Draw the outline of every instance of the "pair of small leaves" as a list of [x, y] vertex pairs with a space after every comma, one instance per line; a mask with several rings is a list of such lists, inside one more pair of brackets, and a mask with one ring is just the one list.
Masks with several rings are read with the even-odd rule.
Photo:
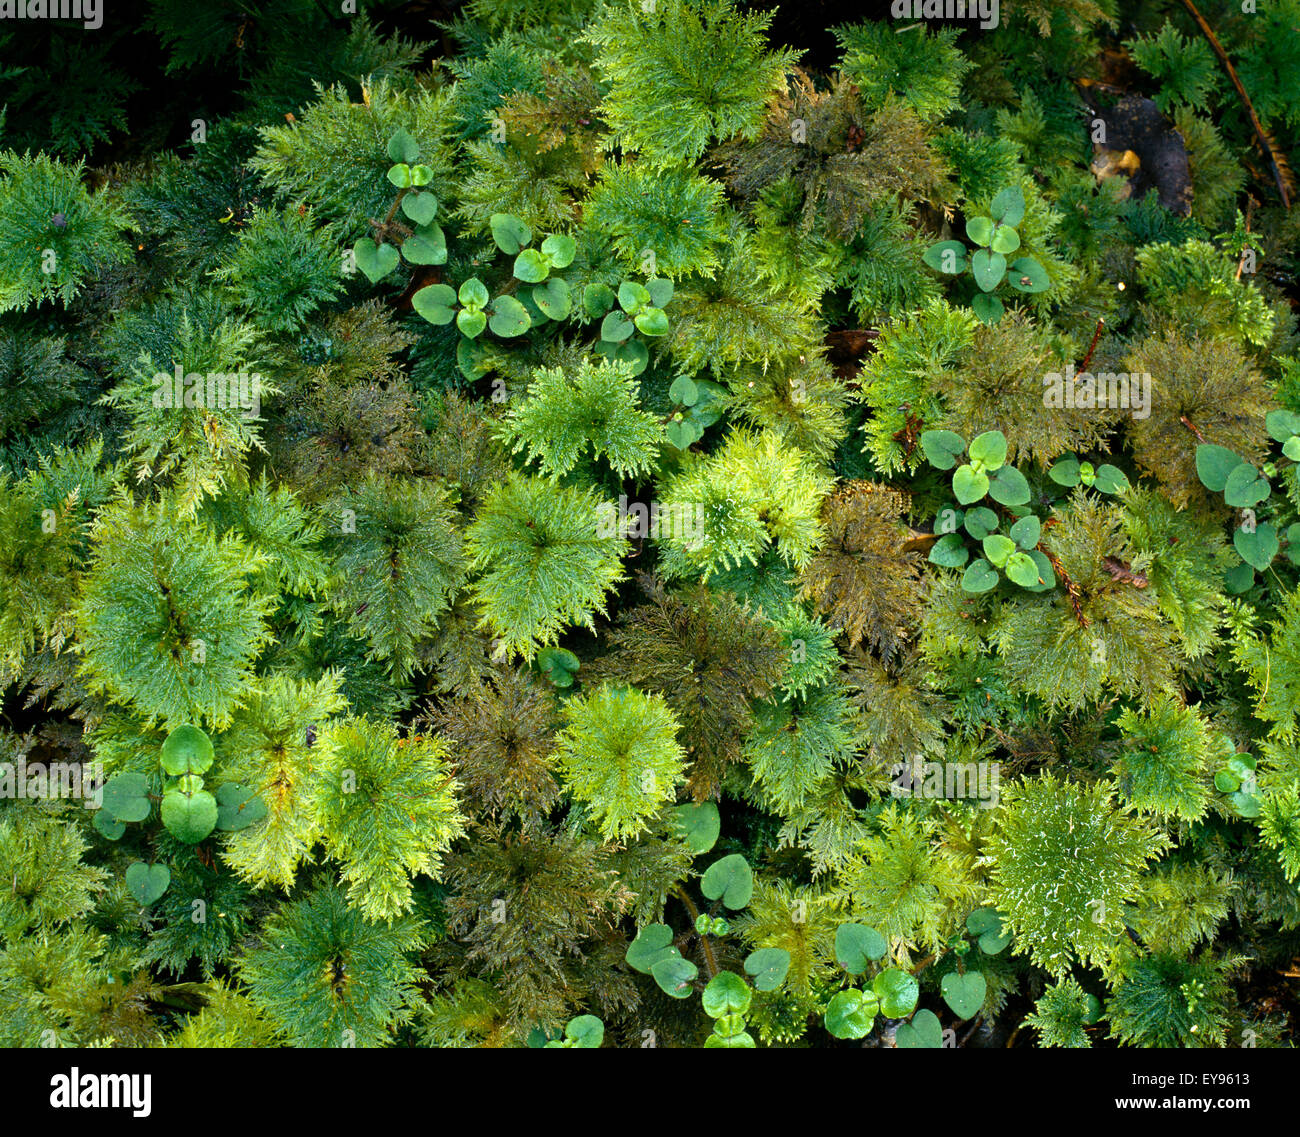
[[604, 1037], [604, 1025], [601, 1019], [592, 1015], [582, 1015], [574, 1018], [566, 1025], [563, 1037], [549, 1040], [542, 1044], [542, 1048], [601, 1048]]
[[1049, 479], [1069, 489], [1082, 483], [1106, 494], [1117, 494], [1129, 488], [1130, 484], [1125, 474], [1115, 466], [1105, 463], [1095, 469], [1091, 463], [1079, 460], [1076, 455], [1068, 455], [1053, 465], [1048, 472]]
[[562, 235], [551, 235], [544, 240], [540, 249], [524, 249], [517, 255], [513, 270], [514, 277], [526, 283], [539, 283], [547, 279], [552, 269], [566, 267], [573, 262], [576, 251], [576, 242], [570, 237]]
[[851, 988], [836, 993], [830, 1001], [824, 1014], [824, 1023], [827, 1030], [833, 1037], [844, 1039], [859, 1039], [865, 1037], [871, 1030], [880, 1007], [879, 1000], [873, 991]]
[[[1049, 560], [1041, 550], [1017, 551], [1011, 539], [995, 535], [985, 539], [986, 556], [989, 555], [990, 542], [1000, 542], [993, 547], [994, 555], [1007, 555], [1002, 568], [1009, 580], [1027, 590], [1039, 592], [1050, 590], [1056, 586], [1056, 579]], [[989, 559], [978, 558], [965, 569], [962, 581], [963, 590], [972, 594], [984, 593], [996, 587], [1000, 579], [997, 568]]]
[[1252, 464], [1244, 461], [1228, 448], [1212, 444], [1202, 444], [1197, 446], [1195, 462], [1199, 479], [1211, 492], [1224, 494], [1225, 504], [1235, 508], [1250, 508], [1264, 501], [1270, 494], [1269, 483]]
[[1282, 451], [1285, 456], [1294, 461], [1300, 462], [1300, 414], [1287, 410], [1273, 410], [1266, 415], [1266, 427], [1270, 436], [1275, 440], [1283, 443]]
[[991, 475], [967, 463], [957, 469], [952, 482], [954, 494], [960, 504], [965, 505], [977, 502], [987, 495], [999, 503], [1010, 507], [1026, 504], [1031, 496], [1028, 482], [1019, 471], [1012, 467], [1002, 467], [993, 471]]
[[1228, 760], [1225, 767], [1216, 773], [1214, 783], [1218, 790], [1226, 794], [1240, 815], [1245, 818], [1257, 818], [1261, 811], [1261, 803], [1256, 793], [1255, 772], [1257, 763], [1253, 756], [1246, 753], [1234, 753]]
[[1020, 238], [1014, 227], [1006, 223], [999, 224], [990, 217], [978, 215], [968, 219], [966, 229], [967, 235], [975, 244], [991, 250], [992, 252], [1005, 255], [1015, 251], [1020, 247]]
[[625, 955], [626, 962], [635, 970], [653, 977], [662, 990], [676, 998], [687, 998], [691, 991], [691, 985], [698, 974], [698, 967], [683, 958], [673, 942], [672, 928], [664, 924], [651, 924], [642, 929], [630, 945]]
[[435, 173], [429, 166], [420, 164], [412, 165], [405, 162], [398, 162], [387, 171], [387, 177], [391, 184], [400, 189], [424, 186], [431, 183]]
[[702, 437], [705, 430], [720, 418], [722, 402], [725, 392], [719, 385], [707, 380], [695, 380], [685, 376], [678, 376], [669, 387], [669, 395], [675, 405], [685, 409], [673, 415], [666, 427], [667, 440], [678, 449], [685, 450]]
[[975, 910], [967, 917], [966, 924], [967, 931], [978, 938], [979, 947], [985, 954], [994, 955], [1000, 953], [1010, 941], [1010, 934], [1005, 932], [1001, 918], [995, 908], [986, 907]]

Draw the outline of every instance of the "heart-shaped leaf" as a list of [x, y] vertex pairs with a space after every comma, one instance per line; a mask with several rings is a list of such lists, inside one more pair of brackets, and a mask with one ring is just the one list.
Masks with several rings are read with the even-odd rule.
[[963, 525], [969, 534], [980, 541], [998, 528], [999, 522], [996, 514], [989, 507], [980, 506], [966, 512]]
[[1013, 288], [1024, 293], [1035, 293], [1046, 291], [1050, 286], [1050, 280], [1044, 267], [1033, 257], [1022, 257], [1012, 262], [1006, 278]]
[[750, 954], [744, 962], [744, 970], [753, 978], [754, 986], [757, 990], [765, 992], [775, 990], [783, 983], [788, 973], [791, 961], [790, 953], [784, 949], [776, 948], [760, 948]]
[[997, 323], [1005, 312], [1004, 304], [997, 296], [987, 293], [979, 292], [972, 297], [971, 306], [976, 316], [988, 326]]
[[649, 352], [645, 344], [640, 339], [630, 339], [613, 347], [612, 358], [617, 361], [629, 365], [633, 376], [639, 375], [646, 369], [649, 359]]
[[215, 796], [218, 807], [217, 827], [224, 831], [238, 831], [249, 827], [268, 816], [267, 807], [252, 787], [236, 783], [224, 783], [217, 790]]
[[967, 266], [967, 249], [961, 242], [953, 240], [939, 242], [931, 247], [922, 255], [923, 262], [934, 270], [951, 275], [962, 273]]
[[968, 593], [975, 594], [986, 592], [996, 587], [1000, 579], [995, 569], [982, 557], [972, 562], [964, 572], [961, 585], [963, 590]]
[[1300, 414], [1284, 409], [1269, 411], [1265, 419], [1267, 432], [1274, 440], [1283, 442], [1295, 435], [1300, 435]]
[[404, 214], [417, 226], [426, 226], [433, 222], [437, 215], [438, 207], [438, 199], [433, 193], [425, 191], [417, 191], [403, 196], [401, 203], [401, 208]]
[[386, 149], [388, 157], [394, 162], [409, 163], [415, 162], [419, 156], [419, 145], [415, 138], [404, 128], [398, 128], [389, 138]]
[[1269, 496], [1270, 488], [1269, 483], [1251, 463], [1241, 462], [1228, 476], [1224, 488], [1224, 499], [1227, 505], [1236, 508], [1249, 508], [1263, 501]]
[[1016, 229], [1003, 225], [997, 227], [993, 234], [990, 244], [992, 251], [1002, 254], [1009, 254], [1019, 249], [1021, 241]]
[[716, 803], [710, 802], [685, 804], [675, 807], [672, 813], [675, 822], [685, 844], [693, 853], [698, 854], [706, 852], [714, 846], [720, 833], [720, 815]]
[[513, 275], [518, 279], [527, 283], [538, 283], [546, 279], [549, 272], [549, 261], [540, 251], [533, 249], [524, 249], [516, 258], [513, 268]]
[[213, 745], [208, 735], [199, 728], [185, 723], [170, 732], [161, 747], [161, 764], [166, 773], [172, 776], [181, 776], [187, 774], [202, 774], [212, 766], [215, 756]]
[[1242, 563], [1225, 572], [1224, 577], [1225, 591], [1230, 595], [1240, 595], [1252, 587], [1255, 577], [1255, 571], [1249, 563]]
[[1216, 494], [1224, 491], [1228, 477], [1243, 462], [1231, 449], [1211, 444], [1201, 444], [1196, 447], [1195, 463], [1198, 476], [1204, 486]]
[[907, 972], [896, 968], [887, 968], [875, 976], [871, 987], [879, 999], [881, 1013], [890, 1018], [900, 1018], [910, 1014], [915, 1007], [919, 996], [919, 986], [916, 978]]
[[1279, 550], [1280, 544], [1274, 525], [1268, 523], [1258, 523], [1252, 533], [1240, 528], [1235, 531], [1233, 537], [1233, 546], [1245, 562], [1261, 572], [1267, 569]]
[[144, 773], [117, 774], [105, 783], [102, 794], [102, 806], [109, 816], [121, 822], [142, 822], [150, 814], [151, 804], [147, 795], [148, 783]]
[[531, 291], [532, 300], [546, 317], [558, 321], [566, 319], [572, 310], [572, 296], [568, 283], [561, 278], [551, 278], [543, 284], [536, 285]]
[[464, 336], [473, 339], [480, 335], [487, 326], [488, 319], [485, 313], [479, 309], [463, 308], [456, 313], [456, 319], [457, 327]]
[[1041, 523], [1038, 517], [1031, 514], [1021, 518], [1012, 525], [1009, 532], [1010, 536], [1020, 548], [1026, 550], [1033, 549], [1041, 538]]
[[531, 320], [524, 306], [512, 296], [502, 296], [497, 298], [493, 305], [493, 313], [489, 321], [489, 326], [493, 333], [504, 338], [512, 338], [524, 334], [531, 326]]
[[989, 477], [981, 472], [977, 472], [970, 464], [964, 464], [957, 469], [953, 479], [953, 489], [958, 502], [963, 505], [971, 504], [983, 498], [989, 490]]
[[454, 306], [457, 302], [456, 291], [447, 284], [435, 284], [420, 289], [412, 295], [412, 306], [419, 315], [430, 323], [441, 326], [450, 323], [455, 317]]
[[387, 172], [387, 178], [395, 187], [403, 189], [408, 188], [412, 185], [412, 169], [407, 163], [398, 163], [389, 168]]
[[979, 945], [982, 951], [990, 955], [999, 953], [1010, 942], [1010, 935], [1005, 933], [1001, 917], [994, 908], [986, 907], [975, 910], [969, 915], [966, 921], [967, 931], [979, 937]]
[[926, 1048], [941, 1049], [943, 1045], [943, 1034], [941, 1025], [937, 1016], [926, 1008], [917, 1012], [908, 1023], [900, 1024], [895, 1034], [895, 1044], [897, 1048]]
[[922, 449], [928, 461], [934, 466], [940, 469], [952, 469], [966, 450], [966, 442], [961, 436], [952, 431], [944, 430], [923, 431], [920, 438]]
[[376, 283], [395, 269], [401, 261], [397, 248], [386, 244], [377, 245], [372, 239], [363, 237], [354, 244], [353, 249], [354, 260], [357, 267], [372, 283]]
[[419, 265], [438, 265], [446, 263], [448, 253], [445, 235], [441, 227], [435, 223], [417, 228], [414, 234], [403, 242], [402, 253], [409, 263]]
[[619, 311], [611, 311], [604, 317], [601, 327], [601, 339], [613, 343], [619, 343], [627, 339], [635, 331], [633, 323], [629, 320]]
[[733, 972], [724, 970], [719, 972], [711, 978], [702, 995], [702, 1007], [707, 1015], [712, 1018], [719, 1018], [725, 1015], [743, 1015], [748, 1009], [752, 1000], [752, 991], [742, 978]]
[[1016, 544], [1010, 537], [999, 534], [991, 534], [983, 539], [982, 545], [985, 557], [994, 567], [1002, 567], [1016, 550]]
[[1042, 583], [1037, 565], [1031, 556], [1024, 552], [1015, 552], [1008, 560], [1004, 568], [1007, 578], [1017, 585], [1026, 588], [1032, 588], [1038, 586]]
[[1031, 493], [1028, 483], [1023, 474], [1013, 467], [1004, 466], [991, 476], [988, 493], [998, 503], [1009, 507], [1022, 505], [1030, 501]]
[[663, 959], [679, 957], [679, 953], [673, 944], [673, 932], [670, 926], [663, 924], [650, 924], [642, 929], [629, 946], [625, 955], [626, 962], [636, 971], [649, 974], [653, 965]]
[[954, 972], [944, 975], [941, 981], [941, 994], [950, 1009], [961, 1019], [969, 1019], [979, 1011], [983, 1004], [987, 991], [987, 982], [980, 972], [967, 972], [964, 976]]
[[629, 316], [633, 315], [650, 304], [650, 292], [642, 285], [633, 281], [624, 281], [619, 285], [618, 292], [619, 305]]
[[458, 291], [458, 298], [461, 304], [470, 309], [481, 309], [486, 307], [490, 297], [486, 286], [478, 278], [474, 277], [463, 282]]
[[709, 900], [720, 899], [727, 908], [737, 910], [746, 906], [750, 901], [753, 890], [753, 877], [751, 868], [742, 854], [731, 854], [713, 863], [701, 878], [701, 890]]
[[1025, 204], [1023, 193], [1019, 187], [1011, 186], [999, 191], [992, 200], [989, 211], [994, 221], [999, 224], [1014, 227], [1018, 226], [1024, 218]]
[[646, 336], [661, 336], [667, 334], [669, 328], [669, 324], [666, 314], [660, 309], [647, 306], [640, 311], [634, 318], [634, 325]]
[[865, 1037], [872, 1028], [878, 1008], [877, 1000], [872, 994], [853, 989], [837, 992], [830, 1001], [824, 1015], [824, 1021], [827, 1031], [834, 1037], [842, 1039], [857, 1039]]
[[410, 174], [412, 186], [422, 186], [430, 184], [432, 182], [434, 175], [432, 168], [426, 165], [421, 164], [412, 166]]
[[653, 964], [650, 970], [655, 981], [664, 992], [674, 997], [683, 999], [689, 997], [692, 991], [692, 984], [698, 974], [698, 969], [693, 963], [680, 957], [672, 957], [659, 960]]
[[681, 375], [674, 379], [669, 388], [669, 396], [676, 405], [691, 407], [699, 400], [699, 390], [697, 385], [689, 376]]
[[967, 236], [976, 244], [982, 246], [989, 246], [995, 229], [995, 223], [990, 217], [976, 215], [968, 219], [966, 227]]
[[218, 804], [212, 794], [202, 789], [189, 794], [176, 789], [166, 793], [163, 797], [160, 813], [163, 826], [178, 840], [187, 844], [197, 844], [209, 835], [216, 826], [219, 814]]
[[947, 534], [940, 538], [931, 549], [928, 559], [931, 563], [950, 568], [958, 568], [963, 566], [969, 558], [969, 552], [959, 537], [955, 534]]
[[1048, 472], [1049, 478], [1054, 482], [1065, 487], [1072, 487], [1078, 485], [1080, 481], [1080, 463], [1078, 458], [1072, 455], [1055, 463]]
[[650, 302], [654, 307], [663, 308], [672, 299], [674, 292], [674, 286], [672, 281], [666, 278], [651, 278], [646, 282], [646, 287], [650, 295]]
[[1094, 488], [1103, 493], [1110, 494], [1116, 494], [1128, 489], [1130, 484], [1125, 474], [1118, 468], [1109, 464], [1103, 464], [1096, 469]]
[[126, 869], [125, 882], [128, 890], [142, 906], [147, 907], [160, 898], [166, 891], [170, 883], [170, 870], [166, 864], [147, 865], [143, 862], [135, 862]]
[[835, 953], [837, 962], [850, 974], [857, 975], [865, 971], [868, 962], [883, 959], [889, 947], [884, 936], [875, 928], [855, 923], [842, 923], [837, 928], [835, 938]]
[[586, 285], [583, 291], [583, 307], [587, 316], [592, 319], [597, 319], [606, 315], [614, 305], [616, 298], [613, 290], [603, 283], [595, 283]]
[[531, 229], [519, 218], [506, 213], [494, 213], [488, 221], [494, 241], [502, 252], [512, 256], [517, 255], [523, 247], [531, 241], [532, 235]]
[[576, 254], [576, 243], [573, 238], [565, 235], [553, 234], [544, 239], [541, 246], [541, 250], [550, 261], [553, 267], [561, 269], [570, 266]]
[[976, 251], [971, 260], [972, 273], [978, 286], [986, 293], [992, 292], [1001, 282], [1006, 274], [1007, 261], [1004, 255], [983, 248]]
[[94, 811], [92, 824], [96, 830], [108, 840], [118, 840], [125, 834], [126, 826], [123, 822], [111, 816], [108, 810], [102, 808]]
[[679, 450], [687, 449], [702, 436], [702, 430], [694, 422], [684, 421], [670, 421], [666, 426], [665, 431], [668, 442]]
[[601, 1019], [592, 1015], [582, 1015], [570, 1020], [565, 1029], [565, 1037], [572, 1042], [575, 1048], [601, 1048], [604, 1036], [604, 1026]]
[[1007, 441], [1002, 432], [994, 430], [981, 433], [971, 441], [969, 452], [971, 462], [979, 462], [990, 472], [999, 468], [1005, 463], [1007, 452]]
[[1284, 456], [1294, 461], [1300, 462], [1300, 437], [1294, 436], [1287, 439], [1284, 443], [1282, 449]]

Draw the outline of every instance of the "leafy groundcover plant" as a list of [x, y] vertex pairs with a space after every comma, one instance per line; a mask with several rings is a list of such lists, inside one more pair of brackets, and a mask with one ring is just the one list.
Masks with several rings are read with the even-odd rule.
[[[1300, 154], [1300, 11], [1293, 2], [1203, 5], [1204, 28], [1182, 3], [1011, 3], [991, 27], [914, 12], [812, 26], [826, 6], [685, 0], [271, 6], [275, 16], [197, 16], [183, 0], [152, 0], [138, 21], [92, 32], [54, 19], [0, 71], [0, 962], [0, 1044], [8, 1047], [1277, 1048], [1295, 1044], [1300, 916], [1300, 216], [1286, 155]], [[77, 102], [86, 67], [102, 76], [93, 113]]]

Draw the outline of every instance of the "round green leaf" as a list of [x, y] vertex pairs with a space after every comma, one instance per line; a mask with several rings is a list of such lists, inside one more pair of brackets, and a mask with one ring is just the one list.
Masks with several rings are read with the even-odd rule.
[[463, 282], [458, 291], [458, 298], [461, 304], [468, 308], [479, 309], [485, 308], [490, 298], [489, 293], [485, 285], [477, 277], [472, 277]]
[[561, 269], [570, 266], [576, 254], [576, 242], [569, 236], [558, 234], [553, 234], [544, 239], [541, 246], [541, 250], [549, 259], [553, 267]]
[[1025, 504], [1030, 500], [1031, 494], [1029, 485], [1023, 474], [1013, 467], [1004, 466], [992, 475], [988, 492], [994, 500], [1005, 506], [1016, 506]]
[[202, 789], [189, 795], [176, 789], [166, 793], [163, 797], [160, 813], [163, 826], [178, 840], [187, 844], [196, 844], [209, 835], [216, 826], [219, 813], [217, 802], [211, 793]]
[[1041, 538], [1041, 523], [1038, 517], [1031, 514], [1021, 518], [1012, 525], [1009, 532], [1011, 537], [1021, 549], [1028, 550], [1033, 549]]
[[980, 972], [967, 972], [964, 976], [954, 972], [944, 975], [941, 981], [941, 994], [950, 1009], [961, 1019], [969, 1019], [979, 1011], [983, 1004], [987, 991], [987, 982]]
[[657, 984], [666, 993], [676, 998], [688, 998], [692, 990], [691, 986], [698, 974], [698, 968], [691, 962], [679, 957], [670, 957], [659, 960], [652, 965], [650, 971]]
[[549, 273], [549, 264], [546, 257], [536, 249], [525, 249], [519, 253], [514, 263], [513, 270], [514, 277], [526, 283], [538, 283], [546, 279]]
[[1096, 469], [1094, 485], [1098, 491], [1108, 494], [1117, 494], [1129, 488], [1130, 484], [1125, 474], [1118, 468], [1109, 464], [1103, 464]]
[[404, 128], [398, 128], [389, 138], [386, 149], [388, 157], [394, 162], [407, 163], [414, 163], [419, 158], [419, 145], [413, 136]]
[[572, 297], [569, 285], [561, 278], [552, 278], [543, 284], [536, 285], [531, 291], [531, 298], [545, 316], [557, 321], [567, 318], [572, 309]]
[[999, 468], [1005, 463], [1007, 452], [1007, 440], [1001, 431], [986, 431], [975, 437], [970, 444], [969, 453], [972, 462], [979, 462], [990, 472]]
[[436, 197], [433, 193], [425, 191], [417, 191], [403, 196], [401, 203], [401, 208], [404, 214], [418, 227], [427, 226], [434, 221], [438, 210], [438, 202]]
[[986, 495], [989, 489], [989, 478], [984, 473], [978, 472], [967, 463], [957, 469], [952, 483], [955, 496], [960, 504], [965, 505], [978, 501]]
[[588, 284], [583, 291], [583, 305], [586, 315], [592, 319], [600, 318], [606, 315], [614, 305], [616, 299], [613, 290], [603, 283]]
[[633, 376], [639, 375], [646, 369], [649, 359], [649, 352], [645, 344], [640, 339], [631, 339], [619, 344], [613, 349], [612, 359], [629, 365]]
[[1000, 579], [995, 569], [982, 557], [972, 562], [964, 572], [962, 580], [962, 590], [968, 593], [977, 594], [986, 592], [996, 587]]
[[483, 332], [487, 325], [487, 315], [480, 309], [463, 308], [456, 313], [456, 325], [463, 335], [471, 339], [475, 338]]
[[727, 908], [737, 910], [746, 906], [750, 901], [753, 890], [753, 875], [749, 864], [741, 854], [731, 854], [713, 863], [705, 873], [701, 881], [701, 890], [709, 900], [720, 899]]
[[523, 247], [531, 241], [532, 235], [531, 229], [519, 218], [506, 213], [496, 213], [489, 218], [489, 225], [494, 241], [502, 252], [512, 256], [517, 255]]
[[669, 388], [669, 396], [677, 406], [692, 406], [699, 400], [699, 390], [697, 385], [689, 376], [680, 375], [673, 380]]
[[387, 177], [391, 184], [400, 189], [409, 188], [412, 184], [412, 169], [407, 163], [399, 163], [392, 166], [387, 172]]
[[650, 278], [645, 285], [650, 295], [650, 302], [654, 307], [663, 308], [671, 300], [674, 293], [673, 282], [666, 278]]
[[791, 961], [790, 953], [784, 949], [776, 948], [760, 948], [751, 953], [744, 962], [744, 968], [747, 974], [753, 977], [755, 988], [760, 991], [771, 991], [777, 989], [784, 981], [788, 973]]
[[238, 831], [246, 828], [265, 818], [269, 814], [266, 806], [252, 787], [235, 783], [225, 783], [217, 789], [215, 796], [218, 807], [217, 827], [225, 831]]
[[145, 820], [150, 812], [151, 804], [147, 794], [148, 784], [145, 774], [133, 773], [116, 775], [105, 783], [102, 793], [102, 812], [106, 811], [110, 817], [122, 822], [136, 822]]
[[161, 764], [166, 773], [172, 776], [180, 776], [186, 774], [202, 774], [210, 768], [215, 758], [213, 745], [207, 734], [193, 725], [184, 724], [171, 731], [163, 743], [161, 750]]
[[1080, 480], [1080, 463], [1077, 457], [1072, 455], [1055, 463], [1048, 472], [1049, 478], [1054, 482], [1065, 487], [1072, 487], [1078, 485]]
[[611, 311], [604, 317], [601, 327], [601, 339], [615, 344], [626, 340], [634, 332], [634, 324], [618, 311]]
[[842, 923], [837, 928], [835, 938], [835, 953], [837, 962], [850, 974], [857, 975], [865, 971], [868, 962], [883, 959], [889, 947], [884, 936], [875, 928], [855, 923]]
[[637, 971], [648, 974], [655, 963], [663, 959], [680, 957], [679, 953], [673, 944], [673, 932], [671, 927], [664, 924], [651, 924], [643, 928], [628, 947], [625, 957], [627, 964]]
[[1225, 572], [1225, 589], [1229, 595], [1238, 595], [1250, 589], [1254, 583], [1255, 571], [1249, 563], [1242, 563]]
[[969, 558], [969, 552], [956, 534], [947, 534], [940, 538], [933, 546], [928, 557], [929, 562], [948, 568], [958, 568], [963, 566]]
[[675, 807], [672, 812], [673, 818], [685, 844], [695, 854], [705, 853], [714, 846], [720, 833], [720, 815], [716, 802], [704, 802], [702, 803], [689, 803]]
[[1234, 508], [1248, 508], [1258, 504], [1267, 498], [1270, 492], [1269, 484], [1254, 466], [1246, 462], [1240, 462], [1228, 475], [1224, 488], [1224, 499], [1226, 504]]
[[943, 1034], [941, 1025], [937, 1016], [926, 1008], [917, 1012], [908, 1023], [900, 1024], [895, 1034], [895, 1044], [897, 1048], [922, 1048], [941, 1049], [943, 1044]]
[[931, 465], [941, 469], [951, 469], [957, 464], [957, 460], [966, 452], [966, 442], [960, 435], [948, 430], [923, 431], [920, 438], [922, 449]]
[[997, 296], [987, 293], [979, 292], [972, 297], [971, 306], [976, 316], [988, 326], [997, 323], [1004, 313], [1005, 309], [1003, 302]]
[[501, 296], [496, 299], [493, 305], [493, 314], [489, 321], [489, 327], [493, 333], [504, 338], [512, 338], [524, 334], [531, 326], [531, 320], [524, 306], [512, 296]]
[[879, 999], [881, 1013], [890, 1018], [900, 1018], [910, 1014], [915, 1007], [919, 996], [919, 986], [916, 978], [909, 973], [896, 968], [888, 968], [877, 974], [872, 983], [873, 990]]
[[400, 256], [397, 249], [387, 244], [377, 245], [372, 239], [363, 237], [354, 244], [352, 251], [357, 268], [374, 284], [393, 271], [400, 264]]
[[666, 437], [670, 444], [680, 450], [687, 449], [702, 436], [702, 431], [695, 422], [685, 421], [670, 421], [665, 428]]
[[865, 1037], [872, 1029], [876, 1012], [876, 1000], [855, 988], [837, 992], [832, 998], [825, 1011], [824, 1020], [827, 1031], [834, 1037], [842, 1039], [859, 1039]]
[[1017, 585], [1026, 588], [1032, 588], [1041, 584], [1038, 568], [1032, 557], [1024, 552], [1015, 552], [1008, 560], [1004, 568], [1007, 578]]
[[1285, 441], [1282, 448], [1283, 455], [1294, 461], [1300, 462], [1300, 437], [1292, 436]]
[[1280, 545], [1276, 531], [1271, 523], [1258, 523], [1252, 533], [1240, 528], [1233, 533], [1233, 546], [1245, 562], [1260, 571], [1266, 570], [1279, 550]]
[[736, 1034], [720, 1035], [716, 1032], [706, 1037], [704, 1048], [756, 1048], [756, 1044], [752, 1036], [747, 1032], [741, 1032]]
[[1257, 818], [1261, 812], [1261, 804], [1259, 799], [1256, 795], [1242, 792], [1238, 792], [1230, 795], [1230, 800], [1242, 818]]
[[967, 249], [960, 241], [948, 240], [937, 243], [926, 250], [922, 258], [925, 264], [935, 270], [946, 274], [953, 275], [963, 272], [967, 266]]
[[420, 289], [412, 295], [412, 305], [415, 311], [428, 322], [441, 326], [451, 322], [455, 315], [454, 306], [457, 302], [456, 291], [446, 284], [435, 284]]
[[1265, 418], [1266, 428], [1271, 438], [1277, 441], [1284, 442], [1292, 437], [1300, 434], [1300, 414], [1284, 409], [1269, 411]]
[[624, 281], [618, 287], [618, 300], [621, 308], [630, 316], [638, 312], [644, 307], [650, 304], [650, 294], [648, 289], [636, 282], [630, 281]]
[[1013, 288], [1024, 293], [1035, 293], [1046, 291], [1050, 286], [1050, 280], [1044, 267], [1033, 257], [1021, 257], [1011, 264], [1007, 279]]
[[574, 1044], [575, 1048], [600, 1048], [603, 1042], [604, 1034], [604, 1026], [601, 1019], [592, 1015], [584, 1015], [576, 1017], [569, 1022], [565, 1029], [565, 1036]]
[[998, 567], [1004, 566], [1009, 557], [1016, 551], [1016, 544], [1011, 538], [1000, 534], [991, 534], [983, 539], [982, 545], [985, 557], [993, 566]]
[[1201, 444], [1196, 447], [1195, 463], [1198, 476], [1205, 487], [1215, 493], [1224, 492], [1229, 475], [1239, 466], [1243, 464], [1240, 458], [1228, 448], [1211, 444]]
[[1240, 789], [1241, 779], [1226, 769], [1217, 772], [1214, 778], [1214, 786], [1221, 792], [1227, 794], [1235, 792]]
[[992, 200], [989, 211], [994, 221], [1001, 225], [1017, 227], [1024, 218], [1025, 204], [1023, 193], [1019, 187], [1011, 186], [999, 191]]
[[411, 184], [414, 186], [422, 186], [427, 185], [433, 180], [434, 172], [431, 167], [422, 164], [411, 166]]
[[752, 998], [752, 991], [741, 977], [730, 971], [717, 972], [706, 986], [702, 995], [702, 1006], [706, 1014], [716, 1019], [726, 1015], [743, 1015], [749, 1008]]
[[667, 334], [669, 327], [669, 322], [665, 313], [660, 309], [652, 307], [645, 307], [634, 318], [634, 325], [646, 336], [661, 336]]
[[991, 218], [977, 215], [968, 219], [966, 227], [967, 236], [976, 244], [982, 246], [988, 246], [994, 233], [995, 225]]
[[966, 512], [964, 522], [964, 526], [969, 534], [977, 539], [981, 540], [997, 529], [999, 523], [997, 515], [989, 507], [980, 506]]
[[446, 262], [448, 253], [445, 235], [441, 227], [435, 223], [417, 228], [414, 234], [403, 242], [402, 253], [409, 263], [419, 265], [440, 265]]
[[971, 260], [972, 273], [979, 288], [986, 293], [992, 292], [1001, 282], [1006, 274], [1007, 261], [1004, 255], [983, 248], [976, 251]]
[[167, 865], [163, 864], [148, 865], [143, 862], [135, 862], [126, 869], [125, 882], [129, 892], [144, 907], [151, 905], [165, 893], [170, 883], [170, 871]]
[[993, 252], [1006, 255], [1015, 251], [1020, 247], [1020, 238], [1016, 230], [1003, 224], [994, 231], [990, 245]]

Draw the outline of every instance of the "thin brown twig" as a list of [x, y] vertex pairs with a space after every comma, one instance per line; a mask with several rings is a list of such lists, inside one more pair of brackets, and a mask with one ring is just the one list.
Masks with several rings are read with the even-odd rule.
[[1225, 69], [1247, 112], [1254, 132], [1263, 152], [1269, 161], [1284, 207], [1290, 209], [1290, 200], [1283, 172], [1286, 162], [1275, 150], [1274, 144], [1259, 119], [1253, 105], [1226, 52], [1205, 19], [1190, 0], [1182, 0], [1183, 5], [1189, 12]]
[[[711, 978], [715, 977], [718, 973], [718, 965], [707, 936], [700, 933], [700, 938], [708, 970]], [[699, 917], [698, 910], [683, 887], [679, 884], [674, 890], [686, 908], [693, 924]]]
[[1086, 354], [1078, 369], [1080, 373], [1085, 372], [1092, 358], [1105, 322], [1104, 317], [1099, 317], [1097, 323], [1094, 333]]

